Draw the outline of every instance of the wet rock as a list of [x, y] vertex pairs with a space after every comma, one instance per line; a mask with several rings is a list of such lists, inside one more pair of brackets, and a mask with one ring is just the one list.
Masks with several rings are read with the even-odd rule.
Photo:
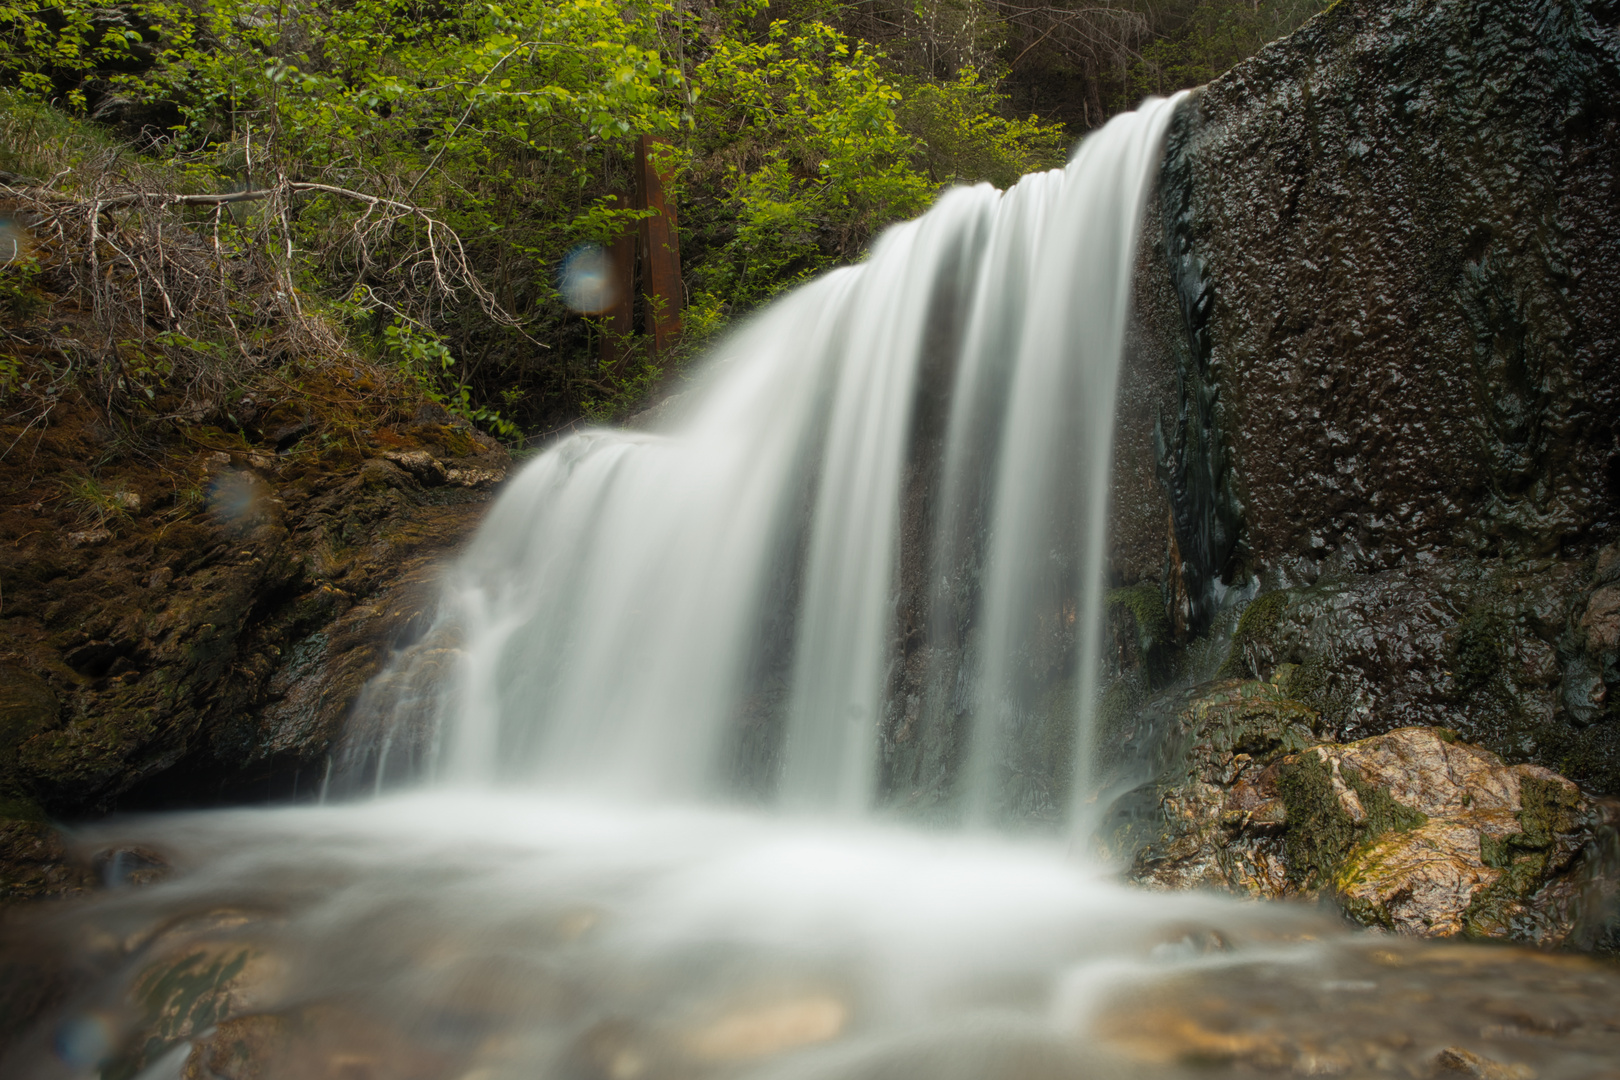
[[91, 865], [104, 888], [115, 889], [151, 885], [171, 875], [172, 867], [162, 854], [151, 849], [139, 846], [106, 849], [96, 853], [91, 860]]
[[770, 1056], [793, 1048], [831, 1040], [842, 1033], [850, 1018], [850, 1008], [841, 999], [825, 994], [814, 994], [773, 1002], [755, 1003], [728, 1012], [686, 1035], [684, 1045], [686, 1052], [698, 1060], [711, 1062], [742, 1061]]
[[1237, 958], [1205, 970], [1152, 979], [1111, 999], [1100, 1011], [1088, 1034], [1132, 1064], [1220, 1070], [1227, 1076], [1400, 1076], [1440, 1078], [1485, 1077], [1512, 1080], [1574, 1076], [1609, 1077], [1620, 1050], [1620, 1035], [1611, 1021], [1613, 997], [1620, 989], [1613, 966], [1582, 958], [1517, 948], [1489, 948], [1366, 939], [1358, 948], [1324, 950], [1309, 962], [1293, 964]]
[[1506, 1065], [1462, 1048], [1453, 1046], [1445, 1048], [1435, 1056], [1432, 1075], [1439, 1077], [1468, 1077], [1480, 1080], [1536, 1080], [1536, 1071], [1522, 1064]]
[[286, 1018], [273, 1015], [254, 1015], [226, 1020], [194, 1043], [181, 1074], [183, 1080], [268, 1080], [277, 1075], [277, 1066], [281, 1064], [288, 1039]]
[[[1288, 697], [1279, 684], [1231, 681], [1209, 688], [1179, 709], [1171, 737], [1180, 748], [1161, 780], [1153, 785], [1153, 811], [1143, 820], [1133, 820], [1114, 833], [1112, 841], [1116, 854], [1135, 852], [1132, 879], [1156, 889], [1220, 888], [1255, 897], [1275, 898], [1288, 894], [1288, 869], [1281, 837], [1285, 814], [1268, 767], [1282, 756], [1317, 743], [1318, 714]], [[1246, 842], [1233, 844], [1228, 837], [1235, 832]]]
[[0, 775], [14, 767], [18, 747], [34, 734], [52, 728], [59, 722], [61, 709], [58, 698], [48, 683], [37, 675], [11, 665], [0, 665]]
[[1552, 8], [1540, 0], [1507, 0], [1485, 21], [1473, 4], [1411, 0], [1346, 0], [1204, 88], [1173, 125], [1135, 279], [1136, 315], [1120, 387], [1110, 563], [1117, 584], [1159, 587], [1179, 646], [1195, 648], [1245, 593], [1284, 594], [1256, 612], [1225, 675], [1268, 679], [1275, 664], [1298, 663], [1313, 686], [1298, 692], [1342, 742], [1416, 724], [1450, 727], [1513, 762], [1537, 762], [1600, 794], [1620, 794], [1620, 725], [1612, 722], [1620, 673], [1620, 561], [1611, 547], [1620, 528], [1620, 369], [1612, 362], [1620, 335], [1620, 265], [1611, 252], [1620, 221], [1620, 50], [1609, 0]]
[[55, 899], [84, 895], [96, 886], [96, 878], [93, 872], [72, 856], [58, 832], [42, 820], [0, 820], [0, 907], [26, 900]]
[[492, 487], [504, 479], [506, 474], [504, 469], [486, 467], [448, 468], [445, 473], [445, 482], [459, 487], [479, 489]]
[[1440, 728], [1407, 728], [1345, 744], [1315, 741], [1321, 715], [1287, 695], [1292, 668], [1273, 683], [1227, 682], [1208, 688], [1182, 709], [1183, 750], [1156, 786], [1157, 818], [1115, 832], [1116, 851], [1135, 851], [1129, 877], [1157, 889], [1211, 888], [1264, 898], [1322, 894], [1332, 898], [1350, 919], [1417, 936], [1472, 936], [1568, 945], [1591, 933], [1582, 921], [1606, 916], [1604, 842], [1620, 819], [1620, 807], [1586, 797], [1574, 784], [1538, 765], [1512, 765]]
[[112, 533], [103, 526], [90, 529], [73, 531], [67, 534], [65, 538], [69, 546], [77, 547], [98, 546], [106, 543], [112, 539]]
[[1328, 571], [1310, 581], [1263, 592], [1244, 609], [1221, 671], [1230, 676], [1267, 678], [1283, 665], [1297, 665], [1290, 693], [1317, 710], [1336, 739], [1344, 742], [1396, 727], [1422, 725], [1449, 728], [1511, 761], [1540, 763], [1599, 793], [1620, 792], [1620, 725], [1608, 722], [1609, 689], [1620, 688], [1620, 670], [1605, 636], [1607, 591], [1594, 559], [1509, 561], [1462, 558], [1373, 572]]
[[[405, 642], [400, 633], [432, 601], [431, 566], [471, 532], [487, 500], [487, 488], [425, 483], [385, 455], [393, 451], [482, 475], [504, 473], [506, 452], [482, 436], [451, 430], [463, 453], [380, 427], [372, 444], [353, 436], [281, 447], [243, 444], [243, 435], [205, 427], [167, 456], [111, 459], [99, 475], [105, 491], [140, 493], [142, 512], [126, 506], [95, 543], [73, 543], [83, 526], [71, 509], [38, 497], [0, 508], [0, 562], [6, 616], [0, 637], [0, 816], [80, 818], [108, 811], [310, 796], [319, 791], [328, 753], [362, 687]], [[21, 490], [100, 451], [90, 430], [103, 419], [92, 404], [64, 401], [34, 454], [0, 466]], [[311, 409], [283, 403], [259, 415], [301, 426]], [[383, 416], [416, 403], [374, 400]]]

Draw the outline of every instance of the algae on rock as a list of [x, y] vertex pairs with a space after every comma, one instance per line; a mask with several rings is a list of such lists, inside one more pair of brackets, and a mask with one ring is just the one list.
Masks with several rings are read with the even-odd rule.
[[1587, 939], [1616, 896], [1602, 844], [1620, 822], [1620, 803], [1586, 798], [1575, 785], [1539, 765], [1511, 765], [1443, 729], [1414, 726], [1344, 744], [1320, 740], [1320, 714], [1285, 695], [1291, 668], [1276, 682], [1222, 682], [1197, 690], [1181, 709], [1182, 752], [1156, 783], [1156, 827], [1116, 830], [1114, 853], [1130, 858], [1130, 879], [1160, 890], [1202, 887], [1267, 898], [1320, 895], [1331, 899], [1354, 921], [1416, 935], [1508, 938], [1553, 946]]

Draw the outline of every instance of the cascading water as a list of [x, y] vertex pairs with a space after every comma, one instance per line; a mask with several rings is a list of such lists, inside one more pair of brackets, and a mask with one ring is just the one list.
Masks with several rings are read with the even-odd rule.
[[[1004, 195], [985, 187], [948, 192], [926, 217], [886, 233], [863, 265], [831, 274], [779, 302], [723, 345], [678, 418], [656, 433], [594, 431], [560, 443], [517, 476], [448, 580], [444, 623], [376, 686], [369, 707], [392, 718], [359, 758], [377, 787], [409, 760], [425, 766], [417, 790], [346, 802], [112, 822], [80, 835], [86, 847], [154, 846], [177, 867], [172, 878], [10, 924], [1, 987], [43, 985], [31, 1000], [51, 1003], [0, 1059], [3, 1076], [258, 1080], [709, 1080], [962, 1080], [1180, 1076], [1218, 1060], [1307, 1074], [1418, 1075], [1448, 1043], [1483, 1039], [1478, 1019], [1554, 993], [1575, 1034], [1555, 1044], [1502, 1030], [1518, 1077], [1596, 1077], [1619, 978], [1593, 969], [1562, 970], [1558, 988], [1517, 975], [1503, 956], [1357, 939], [1307, 910], [1129, 890], [1052, 837], [908, 828], [864, 814], [917, 793], [879, 754], [914, 739], [957, 818], [980, 826], [1022, 816], [1070, 819], [1099, 780], [1088, 760], [1111, 421], [1137, 227], [1175, 101], [1153, 101], [1088, 139], [1066, 170], [1029, 177]], [[1030, 779], [1031, 734], [1048, 771]], [[735, 808], [740, 795], [793, 812]]]
[[[734, 783], [744, 743], [755, 750], [754, 770], [784, 807], [858, 815], [873, 806], [879, 741], [890, 710], [907, 491], [917, 487], [928, 523], [917, 528], [926, 580], [967, 584], [934, 592], [926, 622], [949, 634], [969, 625], [978, 643], [967, 669], [939, 673], [938, 679], [974, 684], [965, 762], [954, 782], [963, 811], [982, 820], [997, 798], [996, 764], [1023, 719], [1042, 711], [1052, 683], [1068, 685], [1061, 723], [1082, 726], [1091, 699], [1113, 404], [1128, 309], [1137, 227], [1175, 101], [1154, 100], [1089, 137], [1066, 169], [1027, 177], [1005, 195], [987, 186], [948, 191], [925, 217], [885, 233], [865, 263], [830, 274], [772, 306], [721, 348], [679, 419], [656, 433], [595, 431], [568, 439], [526, 470], [503, 496], [451, 578], [445, 619], [463, 635], [462, 661], [435, 704], [439, 775], [466, 784], [531, 784], [651, 798], [701, 798]], [[1078, 740], [1076, 797], [1089, 790], [1085, 735]], [[942, 438], [923, 439], [933, 400]]]

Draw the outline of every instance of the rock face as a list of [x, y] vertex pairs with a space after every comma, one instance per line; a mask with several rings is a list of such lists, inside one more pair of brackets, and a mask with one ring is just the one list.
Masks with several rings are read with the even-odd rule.
[[[0, 643], [0, 817], [21, 821], [90, 816], [104, 811], [313, 794], [352, 701], [392, 652], [420, 634], [435, 594], [432, 565], [472, 527], [508, 460], [502, 448], [430, 404], [414, 414], [385, 399], [369, 417], [372, 427], [329, 442], [331, 418], [316, 418], [294, 397], [239, 434], [201, 428], [189, 440], [223, 447], [150, 460], [109, 450], [92, 409], [63, 405], [35, 441], [32, 462], [5, 462], [6, 480], [32, 495], [0, 511], [0, 579], [4, 588]], [[99, 457], [105, 464], [89, 472], [77, 463]]]
[[1415, 725], [1444, 726], [1514, 763], [1539, 763], [1598, 793], [1620, 794], [1620, 555], [1612, 545], [1620, 525], [1620, 206], [1620, 6], [1610, 0], [1557, 4], [1542, 0], [1345, 0], [1204, 88], [1180, 115], [1171, 135], [1136, 287], [1138, 317], [1122, 387], [1116, 453], [1113, 571], [1116, 585], [1157, 588], [1180, 647], [1212, 639], [1221, 652], [1236, 609], [1251, 598], [1222, 674], [1269, 680], [1282, 665], [1299, 665], [1293, 696], [1320, 715], [1323, 733], [1343, 742]]
[[1275, 682], [1222, 681], [1192, 698], [1178, 713], [1182, 750], [1153, 791], [1151, 812], [1116, 829], [1114, 844], [1135, 852], [1130, 877], [1155, 889], [1214, 888], [1263, 899], [1325, 894], [1356, 922], [1412, 935], [1514, 939], [1549, 946], [1593, 946], [1618, 894], [1609, 850], [1620, 818], [1620, 801], [1591, 799], [1570, 781], [1538, 765], [1513, 765], [1441, 728], [1410, 727], [1343, 744], [1323, 740], [1321, 714], [1288, 696], [1298, 668], [1284, 668]]

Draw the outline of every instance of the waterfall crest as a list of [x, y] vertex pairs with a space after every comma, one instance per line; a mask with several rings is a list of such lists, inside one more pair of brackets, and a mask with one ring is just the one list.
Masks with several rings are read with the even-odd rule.
[[[728, 337], [658, 431], [592, 430], [563, 440], [525, 468], [504, 493], [448, 580], [442, 618], [462, 639], [452, 676], [437, 683], [432, 772], [454, 784], [583, 788], [633, 797], [691, 799], [744, 790], [794, 809], [859, 815], [879, 799], [879, 746], [906, 708], [894, 695], [895, 673], [918, 648], [931, 658], [928, 685], [960, 754], [950, 785], [962, 816], [988, 820], [1003, 800], [1000, 763], [1036, 715], [1060, 712], [1073, 762], [1072, 800], [1086, 788], [1114, 401], [1139, 221], [1178, 98], [1151, 100], [1087, 138], [1065, 169], [1028, 176], [1004, 194], [987, 185], [949, 190], [926, 216], [886, 231], [863, 263], [831, 273], [776, 302]], [[897, 613], [903, 564], [921, 568], [924, 612], [919, 640], [906, 640]]]

